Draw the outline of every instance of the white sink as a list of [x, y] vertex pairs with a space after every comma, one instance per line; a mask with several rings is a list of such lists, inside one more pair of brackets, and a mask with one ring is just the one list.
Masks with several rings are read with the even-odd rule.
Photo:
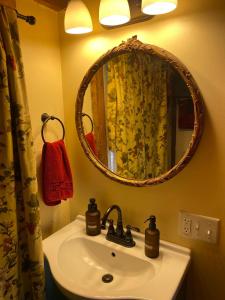
[[[78, 216], [76, 220], [43, 241], [43, 248], [50, 265], [51, 271], [56, 282], [63, 293], [70, 299], [79, 299], [79, 297], [87, 299], [138, 299], [161, 300], [169, 300], [174, 299], [190, 262], [190, 250], [171, 243], [160, 241], [160, 256], [156, 259], [151, 259], [145, 256], [144, 251], [144, 236], [138, 232], [133, 234], [137, 246], [130, 248], [126, 248], [111, 242], [105, 239], [106, 229], [100, 235], [93, 237], [87, 236], [85, 232], [85, 220], [83, 216]], [[104, 283], [102, 279], [105, 274], [110, 274], [109, 278], [111, 282]]]

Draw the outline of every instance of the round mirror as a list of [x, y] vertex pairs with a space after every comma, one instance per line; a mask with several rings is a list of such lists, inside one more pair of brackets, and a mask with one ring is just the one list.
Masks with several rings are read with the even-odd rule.
[[195, 152], [201, 136], [203, 127], [203, 106], [200, 92], [193, 78], [187, 68], [170, 53], [155, 46], [143, 44], [134, 37], [105, 53], [89, 70], [82, 81], [78, 94], [76, 104], [76, 124], [79, 137], [83, 148], [88, 157], [100, 171], [114, 180], [131, 185], [142, 186], [160, 183], [174, 176], [183, 169]]

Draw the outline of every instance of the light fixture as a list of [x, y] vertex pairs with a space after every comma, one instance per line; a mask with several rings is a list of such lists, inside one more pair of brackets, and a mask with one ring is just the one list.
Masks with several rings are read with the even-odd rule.
[[129, 5], [127, 0], [101, 0], [99, 10], [99, 20], [101, 24], [108, 26], [114, 26], [123, 24], [129, 22], [130, 18], [130, 12]]
[[82, 34], [90, 32], [93, 30], [92, 22], [90, 14], [87, 8], [83, 2], [79, 0], [70, 0], [67, 7], [65, 14], [64, 22], [65, 32], [71, 34]]
[[177, 0], [142, 0], [142, 12], [146, 14], [152, 15], [156, 15], [163, 14], [170, 12], [176, 8], [177, 4]]

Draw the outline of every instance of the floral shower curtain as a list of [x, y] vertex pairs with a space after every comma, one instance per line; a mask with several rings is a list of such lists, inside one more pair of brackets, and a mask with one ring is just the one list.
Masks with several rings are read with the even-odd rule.
[[41, 243], [41, 232], [39, 224], [39, 203], [37, 197], [37, 191], [36, 170], [33, 149], [33, 145], [31, 127], [26, 95], [24, 75], [20, 49], [16, 15], [14, 10], [0, 6], [0, 300], [39, 300], [44, 298], [44, 281], [43, 258]]
[[167, 99], [167, 65], [157, 57], [152, 55], [148, 55], [138, 52], [134, 52], [121, 55], [110, 60], [107, 64], [106, 111], [108, 138], [108, 148], [116, 154], [116, 173], [127, 178], [144, 179], [156, 177], [166, 172], [168, 163], [167, 150], [167, 120], [168, 116]]

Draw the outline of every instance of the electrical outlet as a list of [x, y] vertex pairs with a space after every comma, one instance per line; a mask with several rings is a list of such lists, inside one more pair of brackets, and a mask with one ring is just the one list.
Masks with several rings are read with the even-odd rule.
[[192, 223], [191, 220], [188, 216], [184, 216], [182, 220], [182, 230], [185, 236], [190, 236], [191, 234], [191, 227]]
[[219, 222], [220, 220], [216, 218], [213, 218], [195, 214], [192, 214], [184, 211], [180, 211], [179, 214], [179, 234], [184, 237], [193, 239], [197, 239], [205, 241], [211, 243], [216, 243], [218, 239]]

